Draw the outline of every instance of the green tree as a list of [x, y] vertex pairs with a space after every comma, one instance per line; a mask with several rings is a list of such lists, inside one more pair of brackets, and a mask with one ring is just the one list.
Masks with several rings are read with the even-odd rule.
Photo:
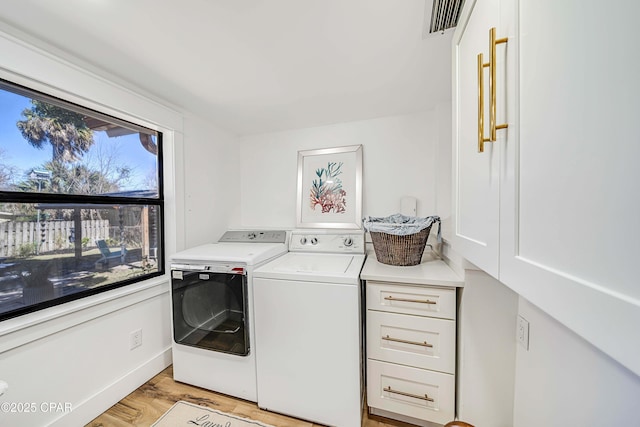
[[[77, 163], [69, 165], [59, 161], [49, 161], [37, 168], [51, 172], [51, 179], [40, 183], [35, 180], [28, 178], [17, 184], [18, 190], [33, 193], [43, 191], [50, 193], [94, 195], [118, 191], [121, 183], [129, 179], [131, 169], [127, 166], [120, 166], [115, 170], [104, 173], [100, 170], [91, 168], [88, 164]], [[33, 220], [37, 211], [32, 204], [15, 204], [12, 206], [6, 205], [14, 214], [28, 220]], [[73, 205], [70, 205], [70, 209], [52, 209], [48, 211], [52, 218], [60, 220], [72, 220], [74, 214]], [[96, 209], [83, 210], [83, 219], [101, 219], [100, 211]]]
[[6, 153], [4, 149], [0, 148], [0, 190], [6, 190], [10, 189], [11, 185], [16, 174], [16, 168], [6, 162]]
[[17, 122], [17, 126], [23, 136], [32, 146], [42, 149], [47, 142], [52, 146], [53, 152], [52, 161], [72, 162], [82, 157], [94, 143], [93, 132], [86, 124], [83, 115], [60, 107], [37, 100], [31, 100], [32, 108], [23, 110], [22, 115], [25, 119]]
[[[50, 193], [77, 194], [92, 195], [118, 191], [121, 183], [129, 179], [131, 172], [131, 168], [124, 166], [114, 167], [115, 170], [111, 170], [103, 171], [91, 168], [89, 165], [80, 163], [69, 165], [59, 161], [49, 161], [39, 168], [51, 172], [51, 180], [43, 182], [41, 190], [44, 190]], [[38, 192], [38, 182], [32, 179], [28, 179], [19, 183], [18, 187], [21, 191], [32, 192]]]

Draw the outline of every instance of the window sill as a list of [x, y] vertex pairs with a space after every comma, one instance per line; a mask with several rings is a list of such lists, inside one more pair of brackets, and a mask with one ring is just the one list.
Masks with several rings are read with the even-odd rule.
[[17, 347], [55, 333], [75, 326], [163, 294], [169, 292], [169, 274], [145, 281], [60, 305], [0, 322], [0, 354]]

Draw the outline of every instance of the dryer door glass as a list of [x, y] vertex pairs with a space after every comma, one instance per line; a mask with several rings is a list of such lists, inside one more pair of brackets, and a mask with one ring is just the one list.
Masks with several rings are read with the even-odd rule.
[[222, 352], [245, 356], [249, 353], [249, 332], [247, 326], [247, 281], [244, 275], [234, 274], [188, 271], [183, 271], [182, 274], [172, 274], [172, 287], [174, 338], [176, 343]]

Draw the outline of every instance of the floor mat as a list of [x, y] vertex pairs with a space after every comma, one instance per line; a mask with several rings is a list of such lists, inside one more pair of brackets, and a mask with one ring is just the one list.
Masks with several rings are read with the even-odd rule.
[[204, 426], [243, 427], [254, 427], [258, 426], [265, 427], [275, 427], [257, 421], [237, 416], [187, 402], [183, 401], [178, 401], [150, 427], [154, 427]]

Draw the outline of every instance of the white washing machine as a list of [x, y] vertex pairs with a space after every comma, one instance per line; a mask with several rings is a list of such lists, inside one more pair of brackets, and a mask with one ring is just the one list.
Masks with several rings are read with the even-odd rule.
[[173, 342], [172, 346], [174, 379], [186, 383], [252, 401], [257, 401], [255, 355], [255, 331], [253, 313], [253, 269], [286, 253], [287, 249], [287, 231], [227, 231], [217, 243], [207, 244], [176, 253], [171, 257]]
[[361, 297], [362, 291], [359, 275], [365, 259], [364, 233], [360, 231], [294, 230], [291, 234], [288, 253], [254, 271], [254, 285], [257, 358], [258, 404], [261, 408], [330, 426], [349, 427], [360, 427], [363, 404], [362, 375]]

